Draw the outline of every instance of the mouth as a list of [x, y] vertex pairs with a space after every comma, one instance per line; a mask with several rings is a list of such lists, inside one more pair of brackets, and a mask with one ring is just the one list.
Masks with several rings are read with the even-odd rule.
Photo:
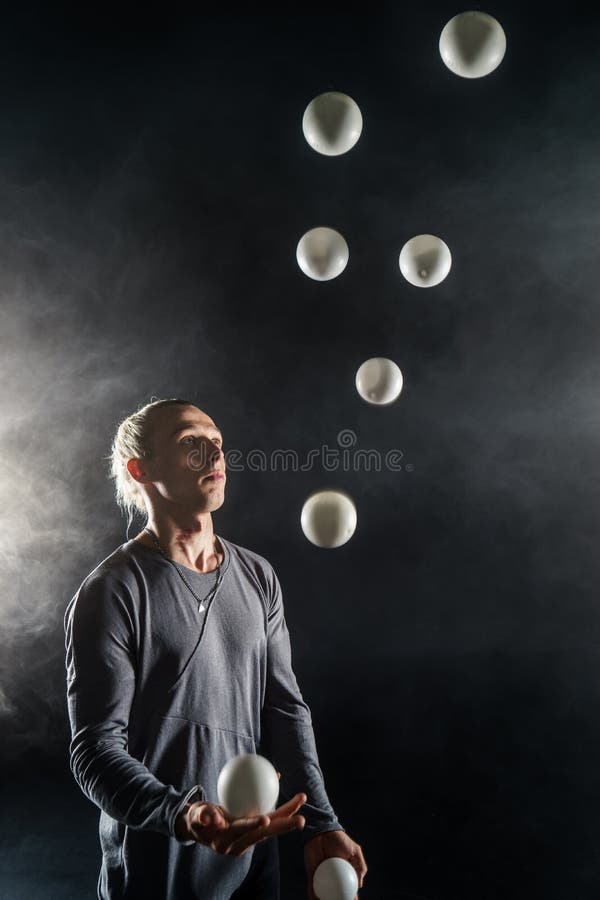
[[215, 470], [217, 471], [212, 472], [205, 476], [205, 479], [210, 479], [215, 481], [219, 481], [224, 479], [225, 477], [224, 473], [219, 470]]

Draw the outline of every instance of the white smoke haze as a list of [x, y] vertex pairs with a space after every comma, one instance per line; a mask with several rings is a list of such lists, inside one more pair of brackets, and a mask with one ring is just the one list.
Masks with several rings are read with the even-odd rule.
[[[96, 482], [102, 465], [97, 452], [96, 424], [90, 420], [91, 415], [108, 424], [111, 409], [125, 382], [111, 366], [104, 371], [104, 356], [89, 338], [81, 339], [74, 322], [61, 321], [49, 303], [45, 304], [45, 317], [36, 313], [44, 303], [40, 292], [32, 298], [36, 316], [28, 315], [31, 296], [13, 296], [3, 310], [3, 349], [0, 371], [5, 389], [0, 400], [0, 441], [2, 465], [0, 473], [0, 631], [2, 638], [0, 685], [3, 712], [16, 714], [16, 750], [43, 737], [47, 745], [49, 719], [60, 704], [54, 675], [62, 667], [63, 647], [56, 637], [61, 632], [67, 588], [78, 569], [82, 573], [86, 559], [93, 558], [107, 525], [93, 515], [85, 490]], [[89, 479], [85, 478], [85, 468], [92, 470]], [[45, 321], [40, 330], [37, 319]], [[123, 361], [128, 358], [123, 346]]]
[[15, 710], [13, 705], [11, 704], [2, 688], [0, 688], [0, 718], [13, 714]]
[[3, 722], [2, 752], [14, 756], [30, 746], [50, 749], [65, 738], [61, 726], [65, 722], [63, 617], [66, 604], [87, 573], [124, 537], [125, 525], [114, 502], [106, 458], [117, 422], [155, 394], [174, 390], [168, 379], [169, 363], [182, 354], [182, 340], [188, 339], [185, 325], [177, 334], [177, 318], [172, 300], [173, 336], [158, 324], [156, 337], [146, 326], [143, 342], [137, 336], [128, 310], [143, 307], [144, 295], [161, 265], [161, 254], [155, 246], [151, 253], [106, 218], [82, 220], [58, 200], [56, 193], [43, 183], [26, 190], [2, 184], [0, 202], [14, 211], [14, 220], [0, 228], [0, 503], [0, 712]]

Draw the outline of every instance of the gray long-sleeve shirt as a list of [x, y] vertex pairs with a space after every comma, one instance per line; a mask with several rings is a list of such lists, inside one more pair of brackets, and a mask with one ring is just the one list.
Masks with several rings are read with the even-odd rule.
[[226, 761], [241, 753], [262, 753], [281, 773], [279, 805], [299, 791], [309, 798], [299, 812], [307, 819], [301, 835], [302, 844], [318, 833], [342, 828], [329, 802], [319, 764], [309, 708], [303, 699], [291, 665], [290, 643], [279, 580], [267, 559], [218, 536], [225, 553], [218, 582], [216, 572], [202, 574], [170, 560], [134, 539], [122, 544], [87, 576], [66, 608], [65, 619], [68, 712], [71, 725], [70, 766], [81, 789], [101, 809], [99, 827], [102, 861], [97, 890], [100, 900], [228, 900], [248, 872], [253, 850], [240, 857], [224, 856], [203, 845], [175, 838], [174, 823], [185, 803], [203, 799], [217, 803], [217, 778]]

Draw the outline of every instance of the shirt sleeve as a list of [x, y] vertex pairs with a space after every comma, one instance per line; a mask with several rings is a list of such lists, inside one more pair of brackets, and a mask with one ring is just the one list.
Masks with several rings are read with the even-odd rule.
[[114, 819], [134, 829], [150, 829], [173, 838], [179, 843], [191, 845], [194, 841], [181, 841], [175, 833], [175, 821], [186, 803], [207, 799], [204, 790], [199, 784], [180, 791], [159, 781], [144, 764], [128, 753], [128, 735], [129, 715], [136, 687], [135, 638], [133, 623], [122, 591], [114, 590], [105, 578], [96, 576], [85, 581], [67, 606], [64, 618], [67, 679], [67, 701], [71, 732], [69, 750], [70, 766], [76, 781], [86, 796]]
[[290, 638], [285, 619], [281, 587], [275, 572], [271, 570], [270, 576], [272, 585], [268, 617], [267, 666], [265, 694], [261, 719], [261, 744], [269, 758], [281, 774], [280, 793], [284, 803], [298, 792], [307, 794], [307, 802], [299, 811], [305, 818], [305, 828], [300, 832], [302, 845], [322, 831], [345, 830], [338, 820], [326, 794], [323, 777], [318, 758], [310, 710], [302, 696], [292, 667]]

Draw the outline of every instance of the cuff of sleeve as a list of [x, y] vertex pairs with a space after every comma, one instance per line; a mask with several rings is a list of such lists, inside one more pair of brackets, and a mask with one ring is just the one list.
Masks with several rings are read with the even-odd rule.
[[176, 806], [171, 818], [170, 827], [170, 835], [180, 844], [186, 846], [192, 845], [196, 842], [192, 840], [183, 841], [179, 839], [175, 832], [175, 824], [179, 815], [184, 808], [186, 804], [191, 803], [205, 801], [206, 797], [204, 789], [200, 785], [196, 785], [182, 796], [180, 803]]
[[332, 824], [328, 826], [311, 826], [305, 825], [304, 829], [300, 832], [302, 846], [304, 846], [313, 838], [320, 834], [331, 831], [346, 831], [346, 829], [338, 823], [339, 824]]

